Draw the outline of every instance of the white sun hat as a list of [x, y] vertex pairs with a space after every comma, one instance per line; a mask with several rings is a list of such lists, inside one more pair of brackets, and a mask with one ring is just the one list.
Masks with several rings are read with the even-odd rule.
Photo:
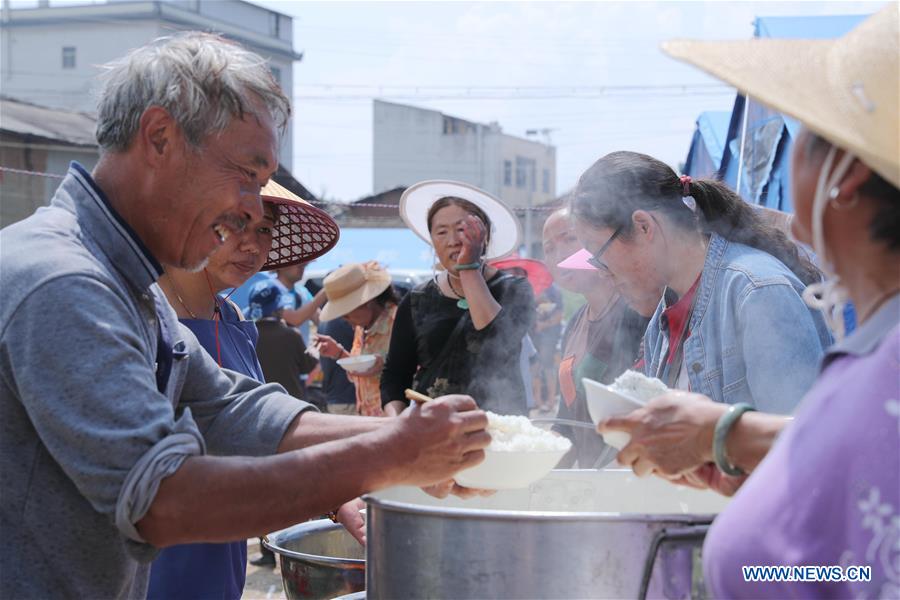
[[896, 187], [900, 187], [900, 110], [898, 103], [900, 84], [900, 42], [900, 16], [897, 3], [893, 2], [843, 36], [833, 40], [758, 39], [739, 41], [702, 41], [680, 40], [663, 43], [663, 50], [672, 57], [689, 63], [734, 86], [754, 99], [800, 121], [812, 131], [839, 147], [850, 152]]
[[511, 209], [500, 200], [480, 189], [465, 183], [448, 180], [430, 180], [417, 183], [407, 188], [401, 197], [399, 207], [401, 218], [412, 231], [431, 246], [431, 238], [427, 221], [428, 212], [435, 202], [444, 197], [455, 197], [471, 202], [483, 210], [491, 221], [490, 241], [485, 251], [485, 259], [495, 259], [504, 257], [518, 249], [521, 238], [521, 228], [519, 220]]

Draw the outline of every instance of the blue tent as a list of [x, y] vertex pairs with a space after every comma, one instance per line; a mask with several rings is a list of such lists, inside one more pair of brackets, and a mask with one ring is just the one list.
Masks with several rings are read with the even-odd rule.
[[[749, 104], [743, 95], [738, 95], [734, 104], [719, 172], [723, 180], [739, 192], [742, 197], [749, 202], [788, 212], [793, 210], [789, 181], [790, 148], [800, 126], [794, 120], [759, 104], [751, 98]], [[844, 35], [869, 15], [849, 15], [844, 16], [796, 17], [758, 17], [755, 22], [755, 36], [759, 38], [819, 39], [830, 39]], [[745, 106], [747, 111], [747, 121], [742, 164], [739, 169]], [[738, 170], [742, 172], [738, 186]]]
[[731, 115], [728, 111], [704, 111], [696, 121], [696, 128], [684, 167], [683, 172], [694, 177], [715, 177], [720, 168], [724, 151]]

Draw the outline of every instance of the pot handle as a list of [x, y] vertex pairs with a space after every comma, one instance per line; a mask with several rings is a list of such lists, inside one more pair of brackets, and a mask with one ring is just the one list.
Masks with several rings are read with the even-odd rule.
[[649, 586], [659, 549], [663, 543], [674, 542], [702, 542], [705, 538], [709, 528], [709, 523], [690, 526], [664, 529], [658, 532], [653, 538], [644, 566], [640, 589], [638, 597], [641, 600], [646, 600]]

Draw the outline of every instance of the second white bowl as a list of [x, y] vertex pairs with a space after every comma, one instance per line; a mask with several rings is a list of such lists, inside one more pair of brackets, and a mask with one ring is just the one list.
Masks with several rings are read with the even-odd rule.
[[[586, 393], [586, 397], [589, 413], [595, 425], [601, 421], [610, 417], [624, 415], [644, 406], [640, 401], [611, 390], [608, 386], [587, 378], [582, 379]], [[604, 442], [620, 450], [630, 441], [630, 435], [624, 432], [611, 432], [603, 435]]]

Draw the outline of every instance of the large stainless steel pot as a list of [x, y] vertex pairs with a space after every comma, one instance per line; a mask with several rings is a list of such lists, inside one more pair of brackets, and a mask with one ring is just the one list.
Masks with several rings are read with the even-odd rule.
[[302, 523], [263, 537], [263, 544], [281, 557], [281, 571], [285, 594], [289, 600], [333, 598], [365, 589], [365, 549], [340, 525], [326, 519]]
[[716, 494], [675, 486], [657, 478], [638, 479], [627, 470], [556, 471], [528, 489], [503, 491], [489, 498], [437, 500], [413, 488], [394, 488], [368, 497], [367, 599], [427, 598], [635, 598], [643, 596], [677, 598], [701, 597], [704, 593], [699, 562], [700, 547], [707, 527], [726, 500]]

